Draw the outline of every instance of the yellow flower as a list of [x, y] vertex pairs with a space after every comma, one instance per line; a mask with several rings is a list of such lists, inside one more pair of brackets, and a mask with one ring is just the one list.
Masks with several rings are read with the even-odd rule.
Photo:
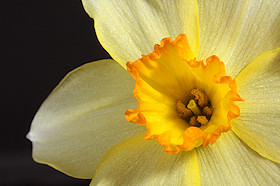
[[[252, 0], [245, 1], [241, 0], [180, 0], [145, 0], [116, 0], [112, 1], [96, 0], [84, 0], [83, 4], [89, 15], [94, 18], [96, 33], [102, 45], [110, 54], [114, 60], [103, 60], [87, 64], [69, 73], [47, 98], [35, 116], [28, 137], [33, 142], [33, 157], [38, 162], [47, 164], [71, 176], [82, 178], [93, 178], [92, 184], [123, 185], [269, 185], [280, 184], [280, 134], [280, 8], [280, 2], [271, 0], [264, 1]], [[186, 77], [186, 84], [198, 76], [204, 80], [192, 87], [177, 86], [170, 75], [162, 74], [159, 61], [151, 62], [149, 57], [154, 45], [164, 39], [162, 43], [171, 46], [176, 41], [188, 40], [180, 50], [185, 51], [182, 55], [173, 51], [171, 60], [162, 60], [167, 63], [174, 60], [174, 65], [167, 68], [173, 68], [175, 78], [180, 77], [182, 70], [200, 65], [192, 77]], [[203, 63], [198, 61], [208, 59], [218, 67], [223, 68], [219, 59], [224, 62], [226, 72], [235, 80], [239, 92], [227, 99], [232, 102], [226, 106], [227, 110], [213, 108], [213, 116], [203, 114], [209, 123], [197, 119], [203, 111], [202, 107], [215, 106], [224, 100], [226, 93], [237, 89], [229, 77], [226, 92], [219, 91], [219, 96], [210, 92], [213, 82], [207, 75], [208, 71], [203, 71]], [[186, 116], [184, 109], [188, 103], [193, 103], [188, 107], [196, 117], [194, 125], [188, 127], [200, 132], [192, 138], [180, 138], [185, 126], [172, 122], [175, 130], [182, 126], [179, 132], [172, 133], [161, 141], [143, 139], [157, 138], [163, 131], [152, 119], [165, 119], [166, 123], [170, 122], [170, 118], [151, 116], [155, 110], [163, 112], [175, 111], [176, 121], [188, 123], [191, 118]], [[135, 84], [134, 94], [140, 103], [148, 95], [146, 105], [156, 96], [164, 95], [163, 91], [153, 92], [157, 87], [150, 83], [154, 80], [160, 82], [161, 77], [166, 86], [164, 90], [169, 91], [174, 87], [180, 92], [185, 89], [186, 99], [180, 94], [180, 99], [164, 98], [162, 104], [150, 105], [144, 110], [129, 110], [137, 107], [137, 101], [133, 96], [132, 90]], [[231, 124], [222, 122], [227, 128], [208, 141], [203, 139], [203, 134], [212, 124], [212, 120], [219, 121], [227, 114], [231, 115]], [[145, 89], [146, 84], [137, 85], [137, 73], [150, 72], [146, 76], [150, 89]], [[155, 53], [160, 49], [171, 51], [173, 47], [155, 46]], [[147, 68], [145, 60], [149, 63], [154, 71], [140, 71]], [[203, 99], [194, 97], [194, 104], [189, 97], [200, 94]], [[125, 69], [128, 61], [128, 70], [136, 78], [136, 82]], [[146, 125], [147, 129], [140, 125], [126, 122], [126, 120]], [[238, 98], [238, 93], [244, 101], [232, 103]], [[188, 139], [184, 146], [178, 146], [184, 139]], [[179, 66], [183, 60], [187, 66]], [[164, 107], [173, 105], [174, 110]], [[150, 54], [139, 59], [142, 54]], [[204, 142], [214, 143], [207, 146]], [[150, 90], [143, 94], [141, 90]], [[240, 117], [238, 110], [235, 104], [240, 108]], [[178, 153], [174, 154], [164, 152], [165, 147], [167, 152]], [[195, 88], [202, 88], [199, 93]], [[203, 104], [198, 101], [208, 100]], [[216, 76], [220, 71], [211, 74]], [[127, 110], [126, 119], [123, 113]], [[195, 110], [196, 103], [199, 109]], [[172, 43], [170, 37], [175, 39]]]

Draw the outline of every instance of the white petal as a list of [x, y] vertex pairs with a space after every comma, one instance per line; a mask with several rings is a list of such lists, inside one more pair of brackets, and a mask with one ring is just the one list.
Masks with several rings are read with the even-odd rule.
[[241, 111], [241, 115], [232, 121], [232, 128], [237, 135], [252, 148], [263, 156], [276, 162], [280, 163], [280, 90], [280, 48], [276, 50], [268, 52], [260, 56], [255, 60], [238, 75], [236, 79], [240, 95], [245, 101], [240, 103], [237, 103]]
[[197, 149], [198, 155], [197, 154], [199, 165], [202, 185], [260, 185], [278, 185], [280, 182], [280, 169], [279, 164], [276, 164], [267, 159], [262, 157], [244, 143], [231, 131], [223, 133], [223, 134], [213, 145], [206, 147], [201, 147]]
[[75, 70], [68, 74], [45, 101], [37, 113], [33, 121], [28, 137], [33, 143], [33, 156], [36, 161], [47, 164], [71, 176], [83, 178], [92, 178], [96, 167], [100, 160], [109, 148], [123, 141], [146, 132], [145, 128], [136, 124], [126, 122], [124, 115], [126, 109], [137, 105], [137, 101], [133, 98], [132, 91], [134, 84], [133, 78], [117, 63], [112, 60], [103, 60], [87, 64]]
[[83, 0], [84, 7], [88, 14], [94, 19], [97, 36], [103, 46], [115, 60], [125, 67], [126, 61], [134, 61], [144, 54], [152, 53], [154, 45], [160, 43], [161, 39], [165, 37], [171, 37], [174, 39], [181, 33], [186, 33], [188, 37], [191, 47], [195, 55], [197, 55], [199, 44], [198, 6], [195, 0], [183, 0], [179, 1], [173, 0], [112, 0], [108, 1], [100, 0]]
[[227, 74], [234, 77], [245, 67], [258, 56], [267, 51], [280, 47], [280, 1], [276, 0], [215, 0], [198, 0], [199, 11], [200, 29], [201, 36], [199, 53], [198, 55], [200, 59], [205, 59], [210, 56], [217, 55], [226, 65]]
[[182, 152], [178, 154], [171, 154], [163, 152], [163, 147], [154, 140], [145, 140], [143, 135], [138, 137], [134, 138], [120, 144], [111, 149], [104, 157], [99, 165], [95, 176], [91, 184], [96, 185], [177, 185], [199, 185], [200, 183], [196, 153], [195, 151], [187, 152]]

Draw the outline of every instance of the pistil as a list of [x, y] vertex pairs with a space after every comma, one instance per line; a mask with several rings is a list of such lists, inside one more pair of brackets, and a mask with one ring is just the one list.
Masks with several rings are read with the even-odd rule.
[[189, 108], [196, 116], [201, 115], [201, 112], [194, 100], [190, 100], [187, 106], [187, 108]]

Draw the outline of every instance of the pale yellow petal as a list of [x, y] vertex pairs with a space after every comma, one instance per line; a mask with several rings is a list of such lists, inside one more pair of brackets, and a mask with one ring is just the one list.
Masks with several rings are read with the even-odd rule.
[[232, 128], [237, 135], [252, 148], [263, 156], [276, 162], [280, 163], [280, 48], [266, 53], [260, 56], [255, 60], [238, 75], [236, 79], [240, 95], [246, 101], [237, 103], [241, 111], [239, 117], [232, 121]]
[[121, 65], [125, 67], [126, 61], [134, 61], [142, 56], [140, 54], [147, 54], [153, 51], [154, 45], [160, 43], [161, 39], [165, 37], [171, 37], [174, 39], [181, 33], [187, 34], [192, 50], [196, 56], [199, 46], [199, 41], [198, 8], [195, 0], [184, 0], [180, 1], [172, 0], [145, 0], [141, 1], [121, 0], [106, 1], [102, 0], [83, 0], [84, 7], [88, 14], [94, 19], [97, 36], [102, 45], [116, 61], [120, 62]]
[[47, 164], [71, 176], [82, 178], [92, 178], [96, 167], [101, 159], [108, 149], [117, 144], [132, 137], [137, 136], [146, 132], [146, 128], [130, 123], [126, 122], [124, 115], [126, 109], [137, 105], [137, 101], [133, 98], [132, 91], [134, 80], [120, 65], [112, 60], [103, 60], [87, 64], [75, 70], [68, 74], [45, 101], [37, 113], [33, 121], [28, 137], [33, 142], [33, 158], [38, 162]]
[[163, 147], [154, 140], [145, 140], [143, 135], [126, 141], [112, 148], [104, 157], [99, 165], [95, 176], [91, 184], [94, 185], [177, 185], [200, 185], [199, 172], [196, 153], [195, 151], [187, 152], [182, 152], [177, 155], [163, 152]]
[[227, 74], [234, 77], [244, 68], [259, 55], [270, 50], [280, 47], [280, 1], [276, 0], [207, 0], [198, 0], [199, 11], [200, 29], [201, 38], [200, 43], [199, 58], [205, 59], [212, 55], [217, 55], [226, 65]]
[[231, 131], [223, 133], [221, 137], [217, 140], [215, 144], [207, 147], [201, 147], [197, 149], [197, 155], [202, 185], [240, 185], [244, 186], [249, 185], [278, 185], [280, 182], [280, 168], [279, 164], [277, 164], [267, 159], [262, 157], [249, 147], [243, 142]]

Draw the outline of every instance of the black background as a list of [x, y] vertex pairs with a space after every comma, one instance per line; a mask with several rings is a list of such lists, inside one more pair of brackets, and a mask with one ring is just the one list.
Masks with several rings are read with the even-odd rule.
[[44, 100], [52, 90], [67, 73], [84, 63], [102, 59], [110, 58], [98, 41], [94, 32], [93, 23], [82, 7], [82, 3], [78, 0], [1, 0], [0, 17], [0, 57], [1, 61], [0, 76], [1, 117], [0, 140], [0, 185], [88, 185], [91, 180], [81, 180], [70, 177], [45, 165], [35, 163], [32, 159], [31, 155], [32, 149], [31, 142], [27, 140], [25, 136], [28, 132], [34, 115]]

